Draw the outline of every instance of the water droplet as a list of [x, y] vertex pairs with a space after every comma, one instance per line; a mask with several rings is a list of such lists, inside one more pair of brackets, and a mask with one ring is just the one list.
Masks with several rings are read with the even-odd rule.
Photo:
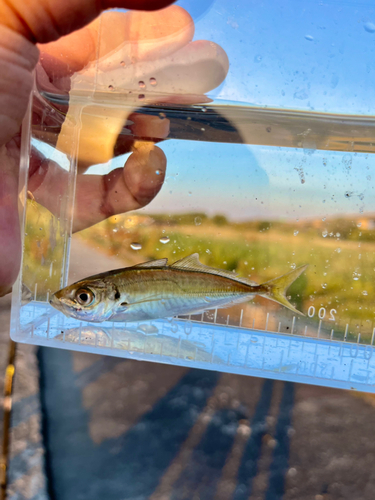
[[159, 114], [160, 119], [165, 119], [166, 118], [166, 114], [162, 112], [160, 113]]
[[163, 244], [165, 244], [169, 242], [170, 240], [170, 238], [166, 236], [161, 238], [160, 239], [159, 241]]
[[201, 225], [202, 221], [201, 217], [197, 216], [198, 217], [195, 217], [194, 221], [196, 226]]
[[141, 89], [147, 88], [146, 87], [146, 86], [144, 82], [145, 81], [139, 81], [138, 84]]
[[364, 27], [365, 31], [366, 31], [370, 33], [374, 33], [375, 31], [375, 24], [371, 22], [368, 22], [364, 24]]
[[368, 294], [368, 293], [365, 289], [362, 293], [362, 295], [367, 296]]
[[133, 242], [135, 243], [131, 243], [130, 246], [133, 250], [137, 250], [137, 251], [142, 249], [142, 245], [139, 243]]
[[361, 277], [361, 273], [360, 273], [356, 271], [354, 271], [353, 274], [353, 280], [357, 281]]
[[327, 287], [327, 283], [323, 283], [322, 285], [321, 283], [321, 287], [324, 289], [328, 288]]
[[259, 54], [254, 57], [254, 62], [257, 63], [261, 62], [262, 60], [262, 55], [259, 55]]
[[144, 94], [139, 94], [138, 97], [139, 100], [144, 100], [145, 96]]
[[299, 233], [298, 229], [297, 231], [296, 229], [293, 234], [295, 235], [293, 236], [297, 236]]
[[206, 252], [207, 254], [211, 254], [211, 251], [208, 249], [206, 249]]
[[201, 110], [201, 111], [205, 113], [206, 111], [207, 113], [207, 108], [206, 107], [202, 107]]
[[192, 194], [191, 190], [190, 192], [189, 190], [188, 195], [191, 196]]
[[113, 85], [109, 85], [108, 88], [111, 92], [112, 91], [114, 90], [114, 86]]
[[157, 170], [154, 172], [158, 175], [160, 175], [160, 170]]
[[150, 85], [155, 86], [157, 85], [157, 81], [156, 78], [152, 77], [149, 79], [149, 81]]
[[357, 222], [357, 226], [358, 228], [361, 227], [361, 226], [362, 225], [360, 221], [358, 224]]
[[314, 39], [314, 37], [310, 35], [305, 35], [305, 39], [308, 41], [313, 41]]
[[117, 227], [116, 229], [115, 227], [113, 230], [114, 233], [117, 233], [118, 231]]
[[121, 61], [120, 64], [120, 66], [125, 67], [125, 61]]
[[322, 235], [324, 238], [327, 237], [328, 233], [327, 229], [326, 231], [325, 229], [322, 233]]
[[203, 127], [202, 126], [201, 131], [205, 131], [205, 128]]
[[339, 246], [336, 250], [337, 253], [341, 253], [341, 249]]

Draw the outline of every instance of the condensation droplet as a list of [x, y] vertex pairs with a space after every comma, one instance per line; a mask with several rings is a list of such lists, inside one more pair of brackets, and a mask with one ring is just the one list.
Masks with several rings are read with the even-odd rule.
[[130, 246], [133, 250], [137, 250], [137, 251], [142, 249], [142, 245], [139, 243], [133, 242], [135, 243], [131, 243]]
[[139, 81], [138, 84], [141, 89], [147, 88], [146, 87], [146, 86], [144, 82], [145, 81]]
[[298, 229], [297, 231], [296, 229], [293, 234], [295, 235], [293, 236], [297, 236], [299, 233]]
[[365, 31], [366, 31], [370, 33], [374, 33], [375, 31], [375, 24], [371, 22], [368, 22], [364, 24], [364, 27]]
[[325, 229], [322, 233], [322, 235], [324, 238], [327, 237], [328, 233], [327, 229], [326, 231]]
[[115, 227], [113, 230], [114, 233], [117, 233], [118, 231], [117, 227], [116, 229]]
[[360, 228], [362, 224], [360, 221], [358, 224], [357, 222], [357, 227]]
[[125, 61], [121, 61], [120, 64], [120, 66], [124, 67], [125, 65]]
[[159, 241], [163, 244], [165, 244], [169, 242], [170, 240], [170, 238], [166, 236], [161, 238], [160, 239]]
[[160, 119], [165, 119], [166, 118], [166, 114], [162, 112], [160, 113], [159, 114]]
[[108, 88], [111, 92], [112, 91], [114, 90], [114, 86], [113, 85], [109, 85]]
[[327, 287], [327, 283], [323, 283], [322, 285], [321, 283], [321, 287], [324, 289], [328, 288]]
[[308, 41], [313, 41], [314, 39], [314, 37], [310, 35], [305, 35], [305, 39]]
[[149, 81], [150, 85], [155, 86], [157, 85], [157, 81], [156, 78], [152, 77], [149, 79]]
[[367, 296], [368, 294], [368, 293], [365, 289], [362, 293], [362, 295]]
[[201, 110], [201, 111], [205, 113], [206, 111], [207, 113], [207, 108], [206, 107], [202, 107]]
[[195, 217], [194, 221], [196, 226], [201, 225], [202, 221], [201, 217], [197, 216], [198, 217]]
[[139, 100], [143, 100], [145, 97], [145, 95], [143, 94], [139, 94], [138, 97]]
[[158, 175], [160, 175], [161, 171], [160, 173], [160, 170], [156, 170], [155, 173]]

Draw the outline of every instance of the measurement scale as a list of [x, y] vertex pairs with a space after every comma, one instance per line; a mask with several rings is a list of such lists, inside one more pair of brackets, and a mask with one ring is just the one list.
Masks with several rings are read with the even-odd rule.
[[[375, 328], [368, 344], [360, 335], [348, 337], [348, 325], [337, 333], [321, 320], [313, 322], [309, 317], [292, 316], [290, 320], [276, 322], [276, 331], [270, 330], [270, 325], [275, 323], [275, 315], [267, 313], [263, 327], [243, 327], [244, 308], [240, 313], [238, 324], [232, 325], [229, 314], [223, 324], [218, 321], [218, 310], [213, 311], [212, 320], [207, 320], [207, 313], [198, 316], [134, 323], [120, 323], [106, 322], [99, 324], [81, 322], [77, 328], [77, 322], [51, 309], [48, 303], [34, 301], [21, 308], [21, 327], [19, 331], [12, 330], [12, 338], [16, 341], [143, 360], [245, 375], [249, 375], [375, 393], [375, 365], [374, 346]], [[254, 326], [254, 321], [249, 324]]]

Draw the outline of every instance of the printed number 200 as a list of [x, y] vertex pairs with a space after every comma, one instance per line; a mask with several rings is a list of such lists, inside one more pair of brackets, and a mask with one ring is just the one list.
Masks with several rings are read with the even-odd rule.
[[[321, 320], [325, 318], [327, 312], [325, 308], [323, 307], [321, 307], [318, 311], [318, 316]], [[337, 313], [337, 311], [335, 309], [331, 309], [329, 312], [329, 316], [330, 315], [328, 319], [331, 321], [335, 321], [335, 316]], [[313, 317], [315, 314], [316, 310], [314, 306], [310, 306], [308, 310], [308, 315], [309, 317]]]

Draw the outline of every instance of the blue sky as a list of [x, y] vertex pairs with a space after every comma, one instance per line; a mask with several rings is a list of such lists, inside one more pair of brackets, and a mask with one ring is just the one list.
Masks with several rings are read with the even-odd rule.
[[208, 39], [221, 45], [227, 52], [230, 63], [230, 70], [225, 83], [214, 94], [219, 98], [261, 105], [335, 112], [373, 114], [375, 66], [375, 2], [371, 0], [282, 0], [245, 0], [229, 2], [225, 0], [181, 0], [177, 3], [184, 6], [194, 18], [196, 27], [195, 39]]
[[[225, 0], [182, 0], [177, 3], [183, 6], [191, 13], [196, 25], [195, 39], [208, 39], [221, 45], [227, 52], [230, 64], [229, 73], [224, 83], [208, 95], [218, 100], [233, 101], [253, 105], [355, 114], [375, 114], [375, 1], [278, 0], [229, 2]], [[169, 140], [159, 144], [166, 154], [168, 161], [168, 177], [159, 195], [145, 211], [150, 212], [167, 212], [206, 211], [210, 213], [224, 213], [233, 219], [322, 217], [341, 214], [359, 214], [375, 211], [374, 183], [375, 175], [374, 160], [371, 155], [295, 149]], [[126, 158], [122, 157], [107, 164], [93, 167], [88, 173], [102, 174], [123, 164]]]
[[347, 213], [360, 217], [362, 213], [375, 212], [375, 194], [374, 187], [375, 171], [372, 156], [367, 154], [317, 151], [287, 148], [218, 144], [199, 142], [192, 143], [187, 141], [169, 141], [161, 145], [168, 158], [168, 176], [160, 194], [144, 211], [149, 212], [181, 212], [203, 210], [210, 214], [224, 213], [233, 220], [260, 219], [294, 219], [336, 216]]

